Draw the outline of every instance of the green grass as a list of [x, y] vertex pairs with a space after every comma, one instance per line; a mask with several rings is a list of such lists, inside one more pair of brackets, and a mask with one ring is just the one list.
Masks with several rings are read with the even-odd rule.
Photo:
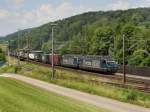
[[[18, 74], [21, 74], [30, 77], [45, 81], [47, 82], [56, 84], [62, 86], [79, 90], [85, 92], [101, 96], [103, 96], [121, 101], [139, 105], [150, 108], [150, 94], [138, 91], [138, 90], [131, 88], [126, 88], [128, 89], [116, 87], [102, 83], [99, 82], [104, 81], [104, 79], [99, 78], [101, 77], [87, 75], [83, 74], [75, 73], [63, 70], [57, 70], [56, 73], [56, 79], [52, 81], [53, 80], [50, 80], [51, 75], [50, 68], [37, 65], [31, 64], [22, 63], [24, 68], [20, 70], [17, 71]], [[96, 83], [90, 80], [94, 80], [98, 82], [99, 83]], [[0, 69], [0, 73], [2, 71], [4, 71]], [[6, 69], [5, 73], [7, 71]]]
[[5, 65], [1, 67], [0, 68], [0, 73], [6, 73], [4, 72], [11, 73], [15, 73], [15, 66], [10, 65], [12, 66]]
[[8, 78], [0, 78], [0, 112], [106, 112], [106, 110], [97, 108], [97, 107], [82, 103], [56, 94], [52, 93], [46, 91], [32, 86], [16, 80]]

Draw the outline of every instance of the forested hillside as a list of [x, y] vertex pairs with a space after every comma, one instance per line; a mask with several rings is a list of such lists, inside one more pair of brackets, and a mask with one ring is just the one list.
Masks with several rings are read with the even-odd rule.
[[[122, 61], [122, 36], [125, 35], [125, 45], [126, 63], [131, 65], [146, 66], [150, 66], [150, 8], [139, 8], [137, 9], [132, 9], [124, 11], [118, 10], [120, 11], [115, 11], [101, 12], [103, 11], [95, 12], [90, 12], [75, 16], [54, 22], [57, 23], [57, 27], [55, 27], [55, 52], [63, 54], [83, 54], [98, 55], [110, 55], [116, 59], [121, 65]], [[19, 32], [19, 41], [17, 39], [18, 33], [11, 34], [5, 37], [4, 40], [11, 40], [11, 48], [17, 48], [17, 43], [19, 42], [19, 48], [26, 48], [27, 44], [27, 40], [29, 41], [30, 49], [37, 50], [42, 50], [46, 53], [49, 53], [51, 50], [51, 26], [52, 22], [39, 27], [31, 29], [24, 30]]]

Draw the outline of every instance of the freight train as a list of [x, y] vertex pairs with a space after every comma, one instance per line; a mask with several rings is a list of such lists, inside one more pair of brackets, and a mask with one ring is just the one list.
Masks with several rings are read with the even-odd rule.
[[[80, 55], [68, 55], [70, 54], [64, 55], [54, 54], [53, 58], [54, 60], [54, 65], [57, 66], [69, 67], [71, 68], [85, 70], [96, 72], [110, 73], [114, 73], [117, 72], [118, 68], [118, 66], [117, 62], [113, 60], [108, 56], [94, 56], [90, 55], [86, 56]], [[50, 54], [44, 54], [43, 52], [39, 51], [30, 51], [29, 53], [21, 51], [19, 52], [11, 51], [10, 54], [12, 56], [18, 57], [20, 60], [24, 60], [28, 58], [31, 60], [40, 62], [48, 64], [51, 64], [52, 62], [52, 55]]]

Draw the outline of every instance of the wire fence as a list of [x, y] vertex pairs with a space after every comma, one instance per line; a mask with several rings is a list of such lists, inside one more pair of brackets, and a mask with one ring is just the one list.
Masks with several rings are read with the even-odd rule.
[[[127, 65], [126, 68], [126, 74], [130, 74], [139, 76], [143, 76], [150, 77], [150, 67], [141, 67], [131, 66]], [[120, 68], [118, 72], [121, 73], [123, 73], [123, 69], [122, 68], [124, 67], [120, 66]]]

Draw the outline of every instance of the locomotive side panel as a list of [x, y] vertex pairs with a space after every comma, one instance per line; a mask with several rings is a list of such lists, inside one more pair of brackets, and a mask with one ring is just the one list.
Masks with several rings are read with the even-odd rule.
[[68, 55], [64, 55], [62, 58], [62, 63], [61, 61], [62, 66], [73, 67], [74, 68], [78, 68], [78, 57], [73, 56], [71, 55], [72, 56]]

